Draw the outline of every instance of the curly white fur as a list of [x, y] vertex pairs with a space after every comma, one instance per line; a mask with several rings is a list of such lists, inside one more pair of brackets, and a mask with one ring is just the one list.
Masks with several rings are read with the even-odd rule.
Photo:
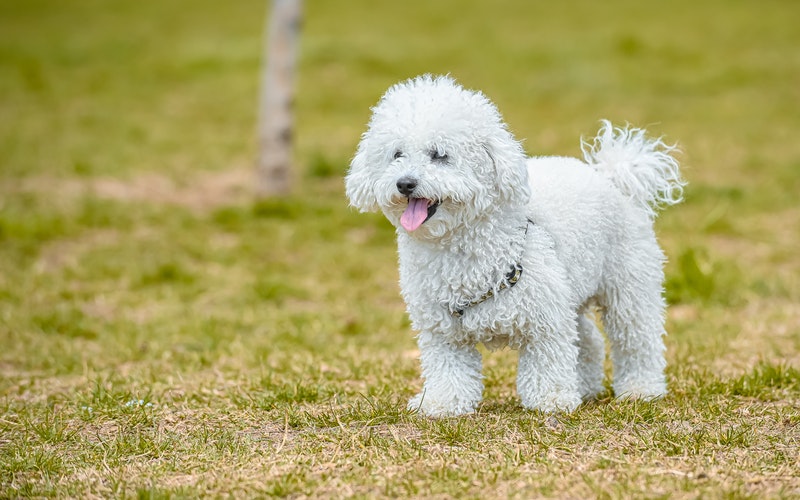
[[[592, 319], [595, 306], [600, 309], [614, 367], [614, 390], [619, 397], [655, 398], [666, 394], [664, 346], [663, 254], [657, 243], [651, 221], [657, 207], [679, 201], [683, 184], [670, 145], [646, 138], [643, 130], [613, 128], [606, 120], [593, 144], [583, 143], [585, 161], [561, 157], [527, 158], [494, 106], [482, 93], [463, 89], [450, 78], [423, 76], [392, 86], [378, 102], [346, 176], [346, 192], [352, 205], [363, 211], [381, 210], [397, 230], [401, 287], [421, 353], [423, 390], [408, 403], [410, 408], [435, 417], [474, 412], [482, 397], [481, 355], [475, 347], [480, 342], [492, 349], [508, 345], [519, 350], [517, 389], [524, 407], [546, 411], [571, 410], [603, 390], [605, 340]], [[524, 272], [514, 287], [503, 285], [512, 266], [520, 265]], [[494, 295], [480, 302], [489, 289]]]
[[669, 154], [676, 150], [675, 146], [665, 144], [659, 139], [648, 139], [643, 129], [629, 128], [616, 128], [607, 120], [601, 120], [602, 127], [592, 143], [580, 141], [585, 161], [589, 164], [597, 166], [622, 192], [653, 217], [660, 206], [678, 204], [682, 199], [684, 182], [681, 177], [677, 161]]

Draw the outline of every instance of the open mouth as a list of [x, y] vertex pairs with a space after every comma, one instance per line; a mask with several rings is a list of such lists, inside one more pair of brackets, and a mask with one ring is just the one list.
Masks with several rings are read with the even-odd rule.
[[437, 200], [431, 200], [424, 198], [409, 198], [407, 207], [400, 219], [401, 224], [406, 230], [410, 232], [417, 229], [434, 215], [441, 202]]

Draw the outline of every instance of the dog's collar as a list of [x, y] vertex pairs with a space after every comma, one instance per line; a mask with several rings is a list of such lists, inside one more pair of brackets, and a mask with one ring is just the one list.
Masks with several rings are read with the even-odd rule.
[[[487, 300], [495, 295], [495, 293], [515, 286], [521, 278], [523, 271], [523, 267], [521, 263], [522, 254], [519, 261], [511, 266], [510, 272], [505, 275], [503, 280], [495, 287], [490, 289], [479, 297], [466, 304], [461, 308], [456, 310], [451, 310], [452, 316], [459, 318], [463, 317], [464, 313], [467, 308], [473, 307]], [[524, 239], [527, 236], [528, 228], [534, 222], [528, 218], [524, 231], [525, 231]]]

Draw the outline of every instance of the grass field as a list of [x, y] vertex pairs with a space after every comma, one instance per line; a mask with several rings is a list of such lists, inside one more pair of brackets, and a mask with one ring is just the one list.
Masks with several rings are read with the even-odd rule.
[[[0, 2], [0, 497], [213, 497], [542, 497], [800, 497], [800, 145], [800, 2], [772, 0], [514, 2], [510, 1], [306, 2], [297, 102], [295, 194], [280, 200], [255, 201], [252, 190], [256, 103], [265, 2], [34, 0]], [[663, 213], [656, 226], [667, 255], [669, 397], [653, 403], [617, 402], [609, 395], [568, 415], [548, 416], [522, 410], [514, 390], [515, 356], [510, 350], [485, 356], [486, 400], [475, 416], [431, 421], [406, 412], [404, 403], [420, 386], [415, 342], [398, 292], [394, 232], [381, 216], [356, 214], [347, 207], [341, 179], [377, 98], [391, 83], [423, 72], [450, 73], [470, 88], [481, 88], [495, 101], [530, 154], [578, 155], [580, 136], [593, 134], [601, 117], [642, 126], [680, 145], [687, 186], [686, 202]]]

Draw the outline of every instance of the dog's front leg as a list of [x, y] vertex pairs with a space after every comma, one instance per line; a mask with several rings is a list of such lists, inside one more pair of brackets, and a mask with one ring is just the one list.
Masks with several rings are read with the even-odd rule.
[[581, 403], [577, 371], [578, 349], [570, 340], [570, 336], [551, 334], [540, 338], [532, 339], [520, 348], [517, 382], [517, 390], [524, 407], [545, 412], [572, 411]]
[[446, 341], [441, 335], [423, 331], [417, 336], [424, 382], [423, 390], [409, 401], [408, 408], [413, 411], [418, 411], [429, 417], [440, 417], [455, 416], [474, 412], [482, 397], [483, 388], [481, 355], [473, 345], [456, 345]]

